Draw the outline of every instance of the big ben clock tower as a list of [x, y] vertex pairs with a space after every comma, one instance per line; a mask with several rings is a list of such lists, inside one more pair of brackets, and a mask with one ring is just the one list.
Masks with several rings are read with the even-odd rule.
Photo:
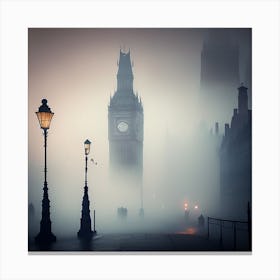
[[110, 171], [114, 178], [118, 178], [127, 179], [130, 183], [131, 188], [137, 188], [140, 192], [140, 214], [143, 210], [142, 187], [143, 165], [143, 108], [141, 100], [134, 92], [133, 87], [133, 75], [130, 54], [130, 50], [127, 54], [120, 50], [117, 77], [117, 89], [110, 101], [108, 108], [108, 131], [109, 143], [110, 165]]

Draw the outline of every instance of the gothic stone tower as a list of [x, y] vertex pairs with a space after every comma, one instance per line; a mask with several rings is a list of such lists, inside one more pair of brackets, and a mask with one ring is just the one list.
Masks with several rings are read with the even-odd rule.
[[142, 207], [142, 185], [143, 163], [143, 108], [141, 100], [134, 92], [133, 87], [133, 75], [130, 54], [130, 50], [127, 54], [120, 50], [117, 77], [117, 89], [110, 101], [108, 108], [108, 129], [109, 143], [110, 165], [110, 172], [114, 180], [120, 178], [130, 179], [130, 182], [134, 182], [132, 185], [140, 187], [141, 201], [141, 209]]
[[201, 83], [202, 113], [204, 120], [208, 120], [211, 124], [217, 121], [228, 122], [231, 117], [230, 111], [231, 112], [236, 103], [236, 99], [235, 95], [236, 87], [239, 83], [239, 47], [233, 29], [223, 29], [218, 28], [209, 30], [205, 37], [203, 44], [201, 55]]

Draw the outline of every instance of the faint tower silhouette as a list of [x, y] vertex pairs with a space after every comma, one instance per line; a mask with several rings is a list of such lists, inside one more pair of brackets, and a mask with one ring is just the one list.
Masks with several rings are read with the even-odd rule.
[[215, 124], [215, 135], [219, 135], [219, 124], [217, 121]]
[[203, 120], [209, 123], [213, 123], [218, 120], [226, 123], [230, 118], [230, 112], [236, 101], [234, 93], [237, 84], [239, 84], [239, 49], [237, 41], [234, 38], [232, 29], [224, 29], [218, 28], [216, 29], [210, 29], [207, 33], [204, 40], [201, 55], [201, 79], [200, 83], [202, 114]]

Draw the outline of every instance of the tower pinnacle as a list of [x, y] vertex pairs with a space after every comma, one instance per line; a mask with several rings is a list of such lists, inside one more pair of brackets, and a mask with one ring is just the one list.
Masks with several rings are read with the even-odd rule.
[[118, 66], [117, 79], [117, 91], [133, 91], [133, 77], [132, 66], [130, 56], [130, 51], [127, 53], [125, 53], [120, 50], [120, 54]]

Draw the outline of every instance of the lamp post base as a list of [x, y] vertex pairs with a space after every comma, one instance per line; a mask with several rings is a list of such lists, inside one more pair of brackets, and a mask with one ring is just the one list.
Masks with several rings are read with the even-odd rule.
[[56, 242], [56, 237], [52, 232], [48, 233], [40, 232], [35, 238], [35, 242], [39, 244], [49, 244], [53, 242]]
[[97, 234], [96, 233], [96, 231], [82, 231], [80, 230], [77, 234], [77, 235], [79, 239], [88, 240], [92, 239], [93, 235]]

